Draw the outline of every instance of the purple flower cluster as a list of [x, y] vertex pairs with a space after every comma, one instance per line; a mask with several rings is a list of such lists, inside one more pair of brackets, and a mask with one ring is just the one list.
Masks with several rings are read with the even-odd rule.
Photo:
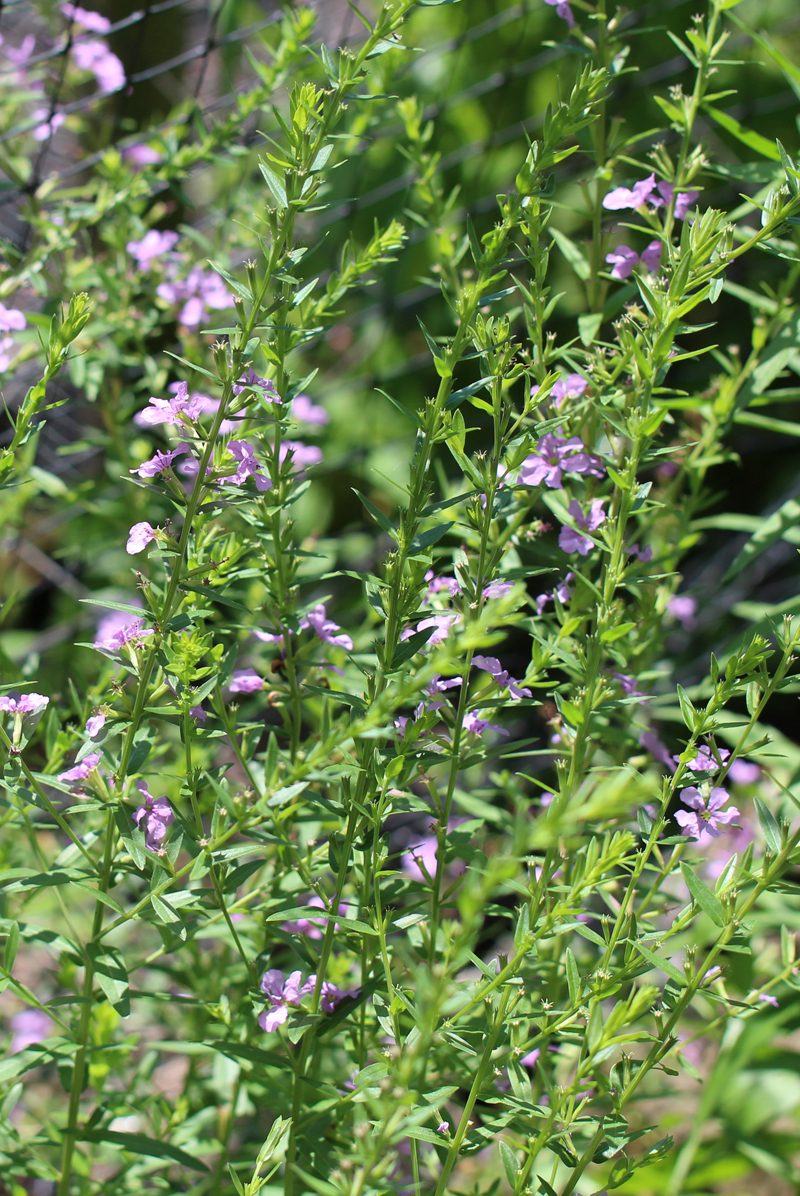
[[699, 191], [680, 192], [675, 195], [673, 184], [663, 180], [656, 183], [655, 174], [651, 173], [647, 178], [636, 183], [633, 188], [618, 187], [607, 193], [603, 200], [603, 207], [613, 211], [629, 209], [637, 210], [649, 203], [654, 210], [669, 205], [674, 198], [674, 211], [675, 219], [684, 220], [690, 208], [699, 196]]
[[179, 263], [168, 259], [165, 266], [168, 279], [157, 286], [156, 293], [166, 302], [173, 305], [182, 305], [178, 314], [178, 321], [188, 328], [196, 327], [206, 318], [208, 311], [225, 309], [233, 305], [233, 295], [228, 291], [219, 275], [210, 270], [204, 270], [198, 266], [193, 267], [185, 279], [178, 279]]
[[131, 240], [126, 245], [127, 252], [136, 260], [140, 270], [149, 269], [153, 262], [172, 251], [179, 240], [179, 235], [175, 232], [150, 229], [140, 241]]
[[544, 484], [550, 488], [559, 489], [562, 484], [562, 472], [593, 475], [601, 478], [605, 472], [599, 459], [587, 451], [580, 437], [573, 437], [567, 440], [563, 436], [547, 433], [537, 443], [537, 451], [526, 458], [520, 469], [519, 480], [523, 485], [536, 486]]
[[[605, 522], [607, 516], [603, 509], [605, 500], [597, 499], [591, 502], [589, 514], [584, 514], [580, 505], [575, 499], [571, 501], [568, 508], [569, 514], [573, 516], [579, 528], [590, 532], [595, 530]], [[559, 535], [559, 546], [564, 552], [571, 553], [578, 552], [581, 556], [586, 556], [594, 546], [592, 540], [578, 531], [567, 525], [563, 525]]]
[[50, 702], [49, 697], [34, 693], [28, 693], [17, 699], [6, 696], [0, 696], [0, 713], [10, 713], [15, 715], [26, 716], [37, 714], [44, 710]]
[[640, 255], [626, 244], [621, 244], [606, 255], [605, 261], [612, 265], [611, 277], [621, 280], [629, 277], [636, 265], [641, 263], [649, 273], [656, 273], [660, 267], [662, 248], [661, 242], [657, 240], [652, 240]]
[[[302, 983], [302, 974], [299, 970], [291, 973], [284, 982], [283, 971], [276, 969], [270, 969], [265, 972], [260, 985], [261, 989], [268, 997], [272, 1006], [259, 1014], [258, 1023], [266, 1032], [274, 1031], [288, 1020], [290, 1006], [295, 1007], [299, 1006], [301, 998], [314, 992], [317, 981], [316, 975], [309, 976], [306, 982]], [[332, 1012], [338, 1003], [346, 997], [357, 997], [361, 989], [342, 990], [332, 983], [324, 980], [321, 987], [321, 1007], [323, 1012], [328, 1013]]]
[[[110, 49], [106, 41], [99, 39], [87, 39], [80, 35], [72, 40], [72, 58], [79, 69], [94, 74], [101, 94], [109, 94], [119, 90], [125, 85], [126, 77], [122, 62]], [[62, 14], [73, 24], [78, 25], [88, 32], [106, 34], [111, 30], [111, 22], [99, 13], [85, 9], [72, 3], [62, 3], [61, 8]]]
[[226, 480], [240, 488], [249, 477], [253, 477], [256, 488], [259, 492], [265, 492], [272, 488], [272, 480], [266, 475], [261, 472], [262, 468], [250, 443], [243, 440], [230, 440], [226, 446], [227, 450], [238, 463], [237, 471]]
[[150, 793], [144, 781], [137, 781], [136, 785], [144, 799], [144, 803], [138, 807], [133, 815], [133, 819], [137, 826], [144, 830], [146, 847], [155, 852], [162, 851], [169, 826], [174, 822], [175, 814], [166, 798], [155, 798]]
[[175, 425], [194, 422], [203, 415], [218, 410], [219, 401], [198, 393], [189, 394], [188, 383], [181, 381], [170, 385], [169, 389], [175, 393], [171, 399], [162, 399], [151, 395], [149, 405], [134, 416], [134, 422], [140, 426], [154, 426], [162, 424]]

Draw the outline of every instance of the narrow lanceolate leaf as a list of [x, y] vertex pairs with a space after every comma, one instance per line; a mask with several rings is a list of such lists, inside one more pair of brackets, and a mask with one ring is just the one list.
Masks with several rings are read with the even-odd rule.
[[727, 570], [722, 581], [727, 582], [739, 574], [754, 561], [774, 542], [785, 535], [787, 530], [800, 524], [800, 503], [795, 499], [789, 499], [776, 511], [766, 519], [737, 555]]
[[199, 1160], [194, 1158], [185, 1151], [168, 1143], [149, 1138], [141, 1134], [127, 1133], [102, 1129], [104, 1130], [84, 1130], [78, 1134], [78, 1140], [96, 1143], [105, 1143], [116, 1146], [118, 1149], [145, 1156], [172, 1160], [192, 1170], [207, 1172], [209, 1168]]
[[710, 105], [704, 105], [704, 110], [724, 129], [763, 157], [775, 161], [781, 161], [781, 155], [775, 143], [753, 130], [747, 128], [730, 115]]
[[637, 943], [636, 948], [639, 952], [653, 967], [657, 968], [670, 978], [683, 987], [686, 985], [686, 978], [674, 964], [646, 948], [641, 943]]
[[776, 854], [781, 850], [781, 831], [777, 821], [769, 809], [760, 799], [756, 797], [755, 804], [759, 820], [768, 849]]
[[725, 925], [725, 917], [723, 908], [721, 903], [714, 893], [698, 878], [694, 872], [685, 862], [681, 862], [681, 870], [690, 893], [694, 901], [712, 920], [720, 928]]

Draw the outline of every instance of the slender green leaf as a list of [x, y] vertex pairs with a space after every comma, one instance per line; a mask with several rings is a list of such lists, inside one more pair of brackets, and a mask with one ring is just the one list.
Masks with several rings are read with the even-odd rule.
[[122, 1150], [141, 1155], [175, 1161], [192, 1170], [206, 1172], [210, 1169], [199, 1160], [194, 1158], [186, 1152], [171, 1144], [151, 1139], [141, 1134], [126, 1133], [104, 1129], [100, 1130], [84, 1130], [77, 1132], [77, 1140], [81, 1141], [113, 1145]]
[[723, 927], [725, 923], [724, 911], [721, 903], [714, 893], [700, 880], [692, 869], [685, 862], [681, 862], [681, 870], [690, 893], [694, 901], [711, 919], [719, 927]]

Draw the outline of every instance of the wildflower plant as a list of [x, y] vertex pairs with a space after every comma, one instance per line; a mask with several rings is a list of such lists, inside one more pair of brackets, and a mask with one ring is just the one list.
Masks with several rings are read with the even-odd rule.
[[[310, 49], [312, 14], [290, 10], [238, 118], [274, 102], [274, 135], [259, 148], [257, 204], [236, 232], [195, 258], [144, 197], [154, 178], [167, 186], [233, 136], [235, 117], [135, 164], [109, 149], [90, 201], [61, 196], [58, 222], [31, 208], [38, 236], [13, 278], [20, 288], [58, 258], [70, 280], [90, 274], [74, 246], [111, 199], [130, 214], [100, 222], [105, 271], [124, 275], [128, 306], [116, 310], [94, 275], [30, 351], [45, 367], [14, 413], [0, 473], [10, 503], [35, 468], [34, 451], [52, 380], [66, 365], [106, 411], [106, 452], [125, 496], [114, 534], [131, 584], [126, 599], [97, 596], [96, 681], [60, 703], [30, 671], [1, 683], [4, 986], [24, 1008], [11, 1019], [0, 1128], [4, 1180], [18, 1193], [34, 1178], [59, 1196], [136, 1192], [381, 1194], [477, 1191], [596, 1196], [635, 1182], [648, 1167], [678, 1196], [699, 1143], [690, 1135], [680, 1148], [637, 1112], [641, 1099], [696, 1071], [685, 1041], [761, 1018], [796, 988], [793, 933], [751, 959], [755, 925], [797, 861], [800, 830], [791, 775], [770, 750], [763, 711], [793, 680], [800, 620], [791, 614], [731, 640], [689, 689], [675, 684], [667, 644], [698, 613], [679, 571], [710, 493], [705, 479], [738, 415], [791, 361], [784, 333], [796, 316], [800, 172], [782, 145], [768, 142], [769, 185], [732, 214], [703, 202], [712, 167], [697, 126], [720, 99], [712, 92], [737, 0], [711, 0], [679, 45], [696, 72], [692, 95], [656, 96], [670, 129], [649, 151], [611, 117], [631, 31], [604, 6], [547, 0], [576, 54], [572, 81], [549, 107], [482, 233], [446, 190], [422, 106], [414, 95], [386, 98], [413, 53], [405, 30], [423, 28], [434, 0], [386, 0], [354, 44]], [[437, 386], [411, 408], [386, 395], [408, 425], [412, 448], [394, 509], [356, 492], [376, 547], [369, 569], [338, 569], [297, 521], [324, 457], [326, 375], [306, 365], [349, 297], [408, 251], [410, 222], [427, 247], [447, 313], [438, 332], [421, 327]], [[323, 264], [313, 222], [327, 211], [333, 176], [368, 129], [363, 109], [373, 101], [401, 126], [414, 180], [404, 209]], [[791, 263], [747, 360], [685, 346], [710, 323], [731, 265], [762, 249]], [[67, 4], [78, 30], [75, 61], [106, 94], [121, 84], [102, 18]], [[570, 264], [584, 307], [568, 340], [552, 333], [554, 248]], [[25, 1075], [56, 1075], [64, 1098], [32, 1134], [18, 1127]], [[579, 233], [555, 227], [562, 179], [580, 161]], [[27, 951], [51, 959], [50, 994], [19, 977]], [[157, 1068], [176, 1056], [187, 1062], [173, 1097], [153, 1083]], [[737, 830], [750, 836], [711, 873], [705, 853]], [[783, 531], [757, 529], [733, 568], [742, 568]], [[679, 367], [696, 358], [708, 372], [690, 395]], [[3, 307], [3, 330], [21, 333], [27, 316]], [[142, 321], [119, 327], [134, 305]]]

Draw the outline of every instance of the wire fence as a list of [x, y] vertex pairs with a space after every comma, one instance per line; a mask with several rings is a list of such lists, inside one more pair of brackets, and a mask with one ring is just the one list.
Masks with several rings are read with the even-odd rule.
[[[264, 0], [265, 16], [230, 27], [230, 0], [161, 0], [113, 21], [64, 3], [48, 23], [31, 0], [8, 0], [0, 6], [0, 86], [19, 77], [20, 70], [43, 71], [38, 115], [27, 114], [0, 133], [0, 145], [48, 125], [24, 184], [9, 177], [0, 193], [0, 204], [6, 211], [0, 230], [7, 240], [25, 250], [30, 232], [21, 207], [46, 177], [52, 190], [73, 181], [99, 162], [111, 144], [128, 153], [174, 128], [175, 117], [157, 120], [131, 136], [120, 117], [125, 105], [135, 108], [139, 89], [157, 82], [172, 106], [191, 101], [202, 118], [212, 123], [254, 85], [257, 77], [240, 55], [233, 77], [221, 60], [229, 47], [258, 45], [258, 36], [282, 18], [281, 8]], [[458, 79], [459, 54], [501, 31], [513, 31], [520, 46], [534, 13], [541, 15], [542, 0], [519, 0], [478, 23], [411, 54], [399, 74], [399, 81], [416, 71], [419, 79], [431, 72], [445, 82], [435, 102], [427, 105], [423, 118], [433, 120], [478, 100], [483, 100], [567, 58], [573, 51], [568, 45], [549, 43], [532, 56], [498, 69], [488, 54], [486, 73], [461, 87], [446, 82]], [[113, 54], [114, 38], [125, 34], [124, 77], [113, 91], [98, 89], [70, 99], [70, 66], [83, 47], [100, 42]], [[539, 113], [494, 129], [441, 156], [440, 172], [461, 168], [533, 133], [543, 120]], [[413, 170], [401, 169], [397, 174], [334, 205], [317, 218], [320, 230], [336, 225], [409, 190], [414, 180]], [[81, 463], [61, 456], [79, 428], [68, 405], [53, 412], [44, 450], [48, 467], [59, 474]], [[323, 0], [318, 38], [330, 45], [346, 44], [360, 35], [345, 0]], [[424, 303], [436, 290], [423, 284], [365, 303], [350, 321], [362, 325], [392, 309], [400, 312]], [[634, 78], [632, 88], [638, 92], [679, 78], [689, 65], [683, 55], [677, 55]], [[99, 130], [105, 127], [105, 143], [90, 151], [63, 122], [69, 115], [94, 113], [103, 118], [93, 124], [96, 145]], [[143, 65], [160, 48], [153, 32], [157, 18], [175, 23], [185, 44], [175, 54], [166, 46], [163, 59]], [[686, 0], [644, 4], [624, 17], [625, 24], [641, 26], [684, 4]], [[458, 219], [490, 212], [496, 204], [494, 187], [455, 212]], [[256, 141], [264, 112], [258, 111], [238, 131], [236, 144], [249, 149]], [[774, 110], [797, 101], [792, 91], [785, 89], [756, 103], [755, 110]], [[401, 376], [425, 365], [426, 357], [412, 355], [376, 379]], [[400, 128], [389, 112], [383, 122], [370, 130], [370, 140], [395, 138]], [[411, 245], [428, 235], [423, 230], [411, 229]], [[800, 15], [783, 22], [786, 28], [800, 27]], [[190, 143], [196, 133], [188, 126], [182, 144]], [[200, 162], [189, 169], [189, 178], [206, 166]], [[368, 371], [364, 381], [377, 377]]]

